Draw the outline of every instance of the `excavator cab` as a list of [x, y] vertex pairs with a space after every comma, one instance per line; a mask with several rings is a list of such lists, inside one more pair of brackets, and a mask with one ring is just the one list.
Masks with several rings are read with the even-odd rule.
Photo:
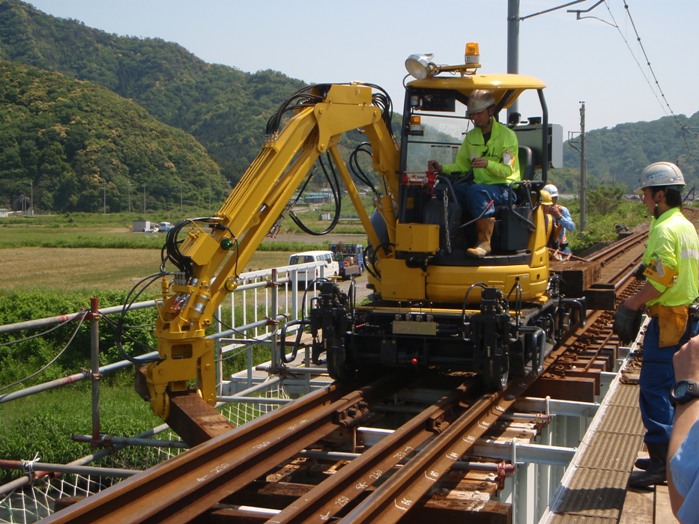
[[[400, 183], [397, 207], [395, 259], [381, 262], [392, 276], [386, 279], [384, 270], [376, 288], [383, 298], [453, 303], [462, 301], [474, 284], [480, 283], [497, 288], [506, 295], [516, 287], [524, 299], [535, 299], [544, 295], [549, 277], [544, 218], [539, 205], [539, 192], [546, 182], [550, 165], [560, 165], [562, 144], [560, 126], [549, 124], [543, 82], [530, 76], [503, 74], [475, 74], [475, 68], [467, 66], [438, 66], [427, 64], [425, 76], [407, 83], [404, 102], [399, 165]], [[510, 202], [495, 209], [495, 226], [491, 243], [492, 253], [480, 260], [467, 256], [466, 249], [475, 244], [475, 217], [460, 205], [455, 196], [455, 186], [471, 183], [468, 173], [446, 175], [427, 171], [428, 160], [437, 160], [441, 165], [453, 163], [465, 135], [472, 126], [466, 107], [470, 96], [475, 90], [488, 90], [495, 98], [495, 119], [517, 102], [526, 101], [529, 105], [536, 104], [535, 115], [524, 120], [517, 115], [506, 124], [517, 134], [519, 145], [518, 152], [521, 180], [510, 184]], [[474, 304], [480, 300], [480, 289], [472, 289], [467, 298]]]
[[[408, 84], [406, 92], [401, 140], [401, 172], [405, 174], [401, 188], [400, 220], [404, 222], [419, 221], [440, 224], [440, 257], [445, 260], [463, 255], [464, 248], [475, 241], [473, 224], [474, 218], [467, 209], [462, 209], [455, 195], [455, 186], [472, 182], [472, 174], [464, 173], [449, 175], [434, 173], [431, 181], [419, 174], [425, 171], [427, 160], [436, 160], [442, 165], [454, 162], [464, 136], [470, 129], [471, 123], [467, 116], [467, 103], [471, 86], [457, 85], [453, 88], [435, 87], [417, 87]], [[533, 215], [538, 201], [537, 194], [545, 182], [546, 171], [542, 169], [541, 143], [519, 146], [518, 159], [521, 181], [511, 184], [508, 203], [496, 209], [496, 225], [492, 241], [493, 255], [489, 264], [513, 264], [515, 255], [524, 255], [527, 249], [529, 236], [534, 232]], [[508, 125], [517, 133], [520, 127], [527, 132], [541, 126], [541, 117], [533, 118], [534, 124], [524, 123], [518, 118]], [[516, 90], [510, 89], [499, 95], [494, 118], [498, 117], [507, 100], [511, 102]]]

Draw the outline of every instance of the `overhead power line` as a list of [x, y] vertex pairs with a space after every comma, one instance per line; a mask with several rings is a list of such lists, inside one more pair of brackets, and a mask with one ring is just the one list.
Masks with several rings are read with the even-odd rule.
[[687, 155], [691, 157], [693, 155], [687, 139], [689, 133], [693, 134], [687, 125], [681, 122], [673, 110], [661, 86], [647, 53], [631, 13], [627, 0], [622, 0], [626, 14], [630, 23], [649, 72], [656, 87], [654, 87], [647, 75], [625, 36], [622, 32], [606, 0], [605, 5], [613, 22], [614, 26], [623, 40], [645, 79], [666, 115], [671, 115], [674, 122], [682, 132], [682, 136]]

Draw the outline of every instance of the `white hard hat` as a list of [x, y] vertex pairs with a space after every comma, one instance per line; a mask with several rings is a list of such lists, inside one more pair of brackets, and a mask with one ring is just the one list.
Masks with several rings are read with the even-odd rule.
[[558, 190], [556, 186], [552, 184], [546, 184], [543, 189], [550, 193], [551, 197], [555, 198], [559, 196]]
[[647, 166], [641, 173], [639, 189], [650, 187], [677, 186], [683, 187], [686, 184], [682, 173], [678, 166], [673, 163], [667, 162], [657, 162]]
[[470, 115], [478, 113], [491, 106], [495, 105], [495, 99], [492, 93], [486, 90], [475, 90], [468, 96], [467, 106], [468, 114]]

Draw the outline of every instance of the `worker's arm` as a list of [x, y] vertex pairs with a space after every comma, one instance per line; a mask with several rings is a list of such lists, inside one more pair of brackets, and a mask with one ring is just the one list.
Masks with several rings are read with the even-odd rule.
[[[697, 443], [694, 439], [693, 447], [686, 439], [691, 429], [693, 437], [699, 436], [699, 426], [694, 427], [699, 420], [699, 399], [694, 399], [685, 404], [678, 404], [675, 411], [675, 415], [668, 455], [668, 485], [673, 512], [676, 516], [686, 497], [699, 492], [699, 461], [697, 459], [695, 450]], [[676, 381], [687, 380], [699, 383], [699, 336], [695, 336], [674, 355], [673, 360]], [[685, 448], [682, 453], [682, 459], [673, 462], [673, 458], [684, 442]]]
[[520, 180], [518, 153], [518, 141], [515, 133], [501, 125], [494, 126], [493, 135], [487, 145], [480, 150], [477, 158], [472, 161], [476, 183], [489, 184], [495, 184], [513, 182]]
[[566, 207], [562, 206], [558, 206], [561, 215], [560, 220], [561, 225], [568, 231], [575, 231], [575, 224], [569, 211]]
[[648, 301], [658, 298], [661, 294], [661, 292], [653, 286], [650, 282], [646, 281], [642, 289], [637, 293], [628, 298], [623, 304], [626, 307], [635, 311], [640, 309], [645, 306]]

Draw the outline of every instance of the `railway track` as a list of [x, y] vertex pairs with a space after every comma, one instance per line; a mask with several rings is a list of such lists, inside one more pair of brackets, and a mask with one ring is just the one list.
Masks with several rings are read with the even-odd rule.
[[[471, 374], [415, 376], [405, 372], [382, 377], [353, 389], [336, 383], [305, 396], [273, 412], [200, 445], [183, 454], [52, 515], [46, 522], [322, 522], [339, 519], [349, 522], [393, 522], [435, 517], [448, 522], [464, 519], [464, 513], [454, 512], [451, 504], [434, 504], [435, 488], [466, 474], [461, 471], [490, 471], [491, 484], [513, 467], [493, 460], [463, 466], [464, 458], [483, 437], [493, 433], [511, 413], [512, 406], [524, 396], [544, 396], [554, 391], [559, 398], [578, 400], [599, 394], [601, 372], [613, 370], [618, 342], [611, 330], [612, 311], [590, 310], [585, 325], [546, 356], [542, 372], [511, 380], [503, 391], [483, 395]], [[598, 282], [613, 287], [621, 297], [634, 286], [633, 271], [640, 259], [647, 232], [641, 231], [627, 236], [585, 262], [596, 267]], [[543, 420], [534, 412], [529, 415], [533, 432]]]

